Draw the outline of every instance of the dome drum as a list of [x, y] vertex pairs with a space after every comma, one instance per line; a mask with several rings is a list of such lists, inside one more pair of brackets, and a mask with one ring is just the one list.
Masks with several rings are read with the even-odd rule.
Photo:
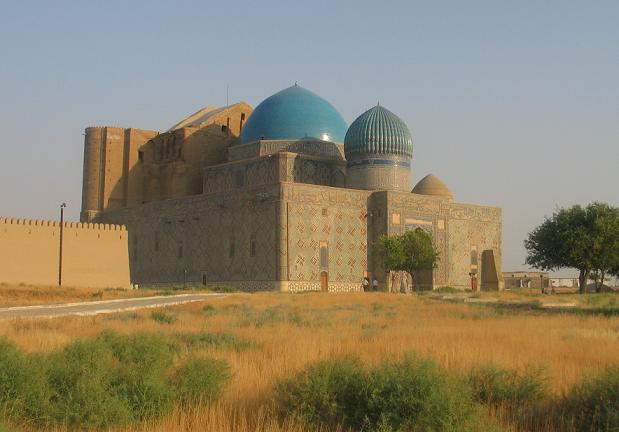
[[369, 165], [373, 166], [398, 167], [404, 167], [410, 170], [411, 166], [411, 162], [409, 158], [391, 157], [388, 155], [378, 157], [374, 157], [366, 154], [367, 155], [361, 155], [357, 157], [354, 157], [348, 160], [347, 165], [349, 168], [357, 166]]
[[347, 161], [346, 179], [346, 184], [350, 187], [355, 189], [376, 190], [383, 190], [410, 191], [411, 177], [411, 166], [409, 158], [395, 155], [366, 155], [362, 156], [356, 156]]
[[[349, 161], [347, 171], [347, 187], [356, 189], [373, 190], [380, 190], [409, 191], [411, 182], [411, 170], [409, 162], [393, 160], [379, 159], [370, 160], [366, 163], [352, 164]], [[387, 161], [391, 163], [382, 163]]]

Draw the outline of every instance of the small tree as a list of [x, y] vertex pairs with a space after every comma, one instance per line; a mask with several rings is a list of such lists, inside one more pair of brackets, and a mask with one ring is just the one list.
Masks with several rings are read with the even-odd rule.
[[391, 236], [384, 235], [379, 238], [375, 248], [375, 252], [377, 256], [382, 262], [386, 269], [390, 271], [407, 271], [412, 277], [414, 286], [417, 287], [417, 283], [415, 279], [415, 271], [435, 268], [439, 255], [432, 242], [432, 235], [426, 231], [420, 228], [415, 229], [408, 231], [401, 235]]
[[577, 205], [570, 208], [557, 210], [551, 218], [546, 218], [543, 223], [530, 233], [524, 243], [528, 253], [526, 263], [536, 268], [544, 270], [556, 270], [560, 268], [576, 268], [579, 272], [580, 293], [585, 293], [587, 281], [590, 276], [591, 272], [597, 272], [601, 278], [614, 268], [619, 268], [619, 209], [611, 207], [603, 203], [594, 202], [585, 208]]

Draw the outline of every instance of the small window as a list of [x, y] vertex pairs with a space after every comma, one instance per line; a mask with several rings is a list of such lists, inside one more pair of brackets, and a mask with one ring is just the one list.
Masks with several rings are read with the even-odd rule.
[[144, 152], [142, 151], [138, 151], [138, 160], [141, 164], [144, 160]]
[[159, 239], [158, 232], [155, 232], [154, 235], [154, 248], [155, 252], [158, 252], [159, 250]]
[[181, 240], [178, 245], [178, 257], [179, 259], [183, 258], [183, 243]]
[[328, 210], [325, 208], [323, 208], [322, 211], [322, 216], [327, 216], [328, 214]]
[[230, 237], [229, 248], [229, 257], [232, 258], [234, 257], [235, 253], [235, 245], [234, 238], [232, 237]]
[[223, 132], [227, 132], [228, 129], [226, 125], [222, 125], [221, 127], [221, 131]]
[[250, 237], [250, 257], [255, 257], [256, 253], [256, 238], [254, 234], [253, 233]]

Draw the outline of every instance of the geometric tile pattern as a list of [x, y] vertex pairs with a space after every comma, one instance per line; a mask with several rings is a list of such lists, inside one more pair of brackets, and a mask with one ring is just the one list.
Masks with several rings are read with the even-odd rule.
[[328, 248], [328, 272], [329, 282], [348, 282], [360, 284], [367, 269], [367, 210], [357, 208], [331, 207], [327, 205], [319, 205], [290, 202], [288, 206], [289, 240], [289, 281], [309, 281], [318, 282], [320, 278], [320, 252], [319, 243], [326, 243]]

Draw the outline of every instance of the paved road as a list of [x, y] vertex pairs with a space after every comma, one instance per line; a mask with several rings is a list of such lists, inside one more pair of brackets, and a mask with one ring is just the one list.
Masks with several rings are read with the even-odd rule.
[[207, 300], [205, 299], [220, 298], [231, 294], [205, 293], [199, 294], [186, 294], [166, 296], [147, 297], [73, 303], [30, 306], [24, 306], [4, 308], [0, 308], [0, 320], [6, 319], [25, 318], [33, 318], [38, 317], [49, 318], [72, 315], [84, 316], [125, 311], [147, 308], [161, 307]]

